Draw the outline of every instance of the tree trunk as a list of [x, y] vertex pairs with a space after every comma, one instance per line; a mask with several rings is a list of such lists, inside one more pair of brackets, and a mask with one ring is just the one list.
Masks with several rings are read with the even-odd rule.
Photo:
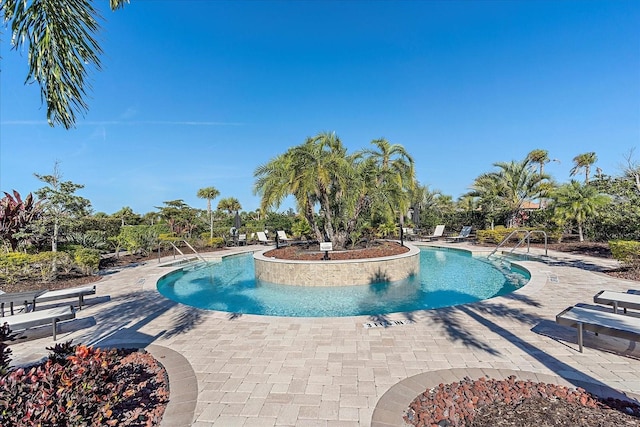
[[580, 223], [578, 223], [578, 230], [579, 238], [579, 242], [584, 242], [583, 229], [582, 224]]
[[59, 229], [58, 220], [56, 219], [55, 218], [54, 223], [52, 239], [52, 252], [57, 252], [57, 248], [58, 238]]

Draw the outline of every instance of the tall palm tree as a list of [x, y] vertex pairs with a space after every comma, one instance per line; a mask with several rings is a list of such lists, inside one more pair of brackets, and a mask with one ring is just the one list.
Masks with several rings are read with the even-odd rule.
[[570, 176], [574, 176], [580, 172], [583, 168], [585, 172], [585, 184], [589, 183], [590, 170], [592, 165], [597, 161], [597, 156], [595, 152], [589, 152], [580, 154], [573, 158], [574, 166], [570, 171]]
[[215, 187], [212, 186], [199, 189], [197, 193], [197, 198], [207, 199], [207, 212], [209, 217], [210, 229], [210, 238], [213, 239], [213, 218], [211, 205], [211, 201], [220, 195], [220, 193]]
[[[67, 130], [75, 125], [76, 113], [84, 114], [89, 108], [84, 99], [86, 95], [88, 68], [92, 67], [99, 70], [101, 66], [99, 56], [103, 53], [95, 37], [100, 29], [98, 21], [101, 17], [93, 7], [91, 0], [66, 1], [62, 2], [43, 0], [1, 0], [0, 5], [0, 12], [6, 25], [10, 26], [12, 34], [11, 40], [15, 50], [21, 50], [22, 45], [27, 45], [29, 68], [26, 81], [35, 82], [40, 86], [41, 98], [47, 104], [47, 119], [50, 125], [62, 124]], [[110, 0], [111, 10], [117, 10], [130, 0]]]
[[528, 153], [527, 158], [532, 163], [539, 165], [539, 175], [543, 176], [544, 172], [544, 165], [550, 162], [550, 158], [549, 158], [547, 150], [539, 149], [535, 149]]
[[605, 205], [610, 201], [609, 197], [600, 193], [594, 186], [582, 185], [577, 181], [573, 180], [568, 184], [562, 185], [556, 189], [552, 196], [554, 200], [553, 206], [556, 217], [563, 220], [572, 220], [576, 222], [578, 229], [579, 239], [580, 243], [584, 241], [584, 234], [583, 230], [585, 222], [596, 213], [597, 208]]
[[[371, 189], [375, 187], [375, 173], [374, 162], [359, 153], [348, 155], [346, 149], [335, 133], [324, 132], [307, 139], [303, 144], [291, 148], [285, 153], [258, 167], [254, 173], [256, 180], [253, 191], [261, 196], [261, 209], [265, 210], [271, 207], [279, 205], [286, 196], [291, 195], [295, 198], [299, 212], [305, 217], [317, 239], [321, 241], [330, 240], [336, 248], [345, 246], [351, 234], [356, 228], [360, 215], [367, 211], [373, 197]], [[315, 213], [316, 209], [322, 218], [321, 226]]]
[[384, 194], [388, 196], [387, 201], [387, 207], [392, 215], [398, 212], [401, 225], [404, 221], [404, 214], [408, 209], [411, 203], [411, 193], [414, 189], [416, 185], [414, 162], [413, 158], [401, 144], [392, 144], [387, 140], [383, 138], [370, 142], [377, 148], [363, 151], [364, 154], [369, 156], [377, 168], [377, 178], [375, 184], [375, 188], [383, 190]]

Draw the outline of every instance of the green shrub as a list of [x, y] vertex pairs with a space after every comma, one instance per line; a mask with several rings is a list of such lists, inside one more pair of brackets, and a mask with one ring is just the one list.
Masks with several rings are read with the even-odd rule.
[[100, 261], [100, 254], [98, 250], [86, 248], [83, 248], [76, 251], [74, 257], [75, 262], [84, 274], [90, 275], [95, 273], [98, 269]]
[[[479, 244], [494, 244], [496, 245], [502, 242], [508, 235], [516, 230], [523, 230], [529, 231], [540, 230], [540, 228], [515, 228], [495, 227], [495, 230], [478, 230], [476, 233], [476, 238]], [[558, 242], [561, 236], [561, 231], [542, 230], [547, 234], [547, 239], [549, 243], [554, 242]], [[532, 243], [544, 243], [544, 234], [542, 233], [537, 232], [529, 234], [529, 241]], [[516, 243], [525, 236], [525, 231], [515, 233], [508, 241], [514, 244]]]
[[68, 257], [67, 253], [53, 252], [47, 251], [49, 252], [42, 252], [32, 255], [30, 260], [31, 274], [37, 274], [40, 280], [44, 282], [48, 282], [54, 280], [56, 276], [58, 260], [64, 258], [65, 254]]
[[0, 280], [10, 284], [16, 283], [22, 279], [29, 277], [31, 257], [31, 255], [19, 252], [0, 253]]
[[613, 257], [617, 260], [625, 264], [632, 266], [640, 266], [640, 242], [636, 241], [614, 240], [608, 242]]
[[225, 247], [224, 246], [224, 239], [221, 237], [215, 237], [211, 238], [207, 238], [206, 241], [206, 245], [210, 247], [217, 248]]

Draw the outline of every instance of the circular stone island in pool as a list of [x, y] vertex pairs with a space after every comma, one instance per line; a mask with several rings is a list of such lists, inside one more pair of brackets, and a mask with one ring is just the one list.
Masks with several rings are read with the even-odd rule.
[[281, 259], [264, 256], [272, 250], [261, 251], [254, 254], [255, 276], [257, 280], [275, 284], [305, 286], [344, 286], [365, 285], [383, 282], [390, 282], [402, 280], [419, 274], [420, 268], [420, 250], [412, 245], [407, 245], [408, 251], [402, 254], [385, 257], [342, 260], [330, 260], [310, 261]]
[[440, 308], [474, 302], [513, 292], [526, 284], [530, 277], [527, 271], [512, 263], [490, 263], [484, 258], [476, 258], [466, 251], [430, 248], [421, 248], [419, 252], [419, 274], [395, 281], [380, 281], [362, 285], [338, 286], [308, 286], [280, 285], [256, 279], [253, 254], [227, 256], [220, 262], [183, 268], [167, 274], [158, 281], [157, 287], [159, 292], [169, 299], [198, 308], [244, 314], [303, 317], [332, 317], [366, 315], [381, 315], [391, 313]]

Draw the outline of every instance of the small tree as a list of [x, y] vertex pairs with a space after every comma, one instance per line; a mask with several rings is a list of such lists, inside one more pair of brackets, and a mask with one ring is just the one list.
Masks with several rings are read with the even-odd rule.
[[59, 163], [56, 161], [52, 175], [46, 175], [34, 174], [38, 179], [48, 185], [36, 191], [36, 195], [41, 199], [44, 211], [42, 218], [46, 228], [50, 228], [51, 234], [51, 250], [56, 253], [61, 230], [62, 229], [71, 225], [79, 218], [89, 213], [91, 204], [89, 200], [74, 194], [78, 189], [84, 188], [84, 185], [76, 184], [70, 181], [62, 181], [62, 175], [59, 169]]

